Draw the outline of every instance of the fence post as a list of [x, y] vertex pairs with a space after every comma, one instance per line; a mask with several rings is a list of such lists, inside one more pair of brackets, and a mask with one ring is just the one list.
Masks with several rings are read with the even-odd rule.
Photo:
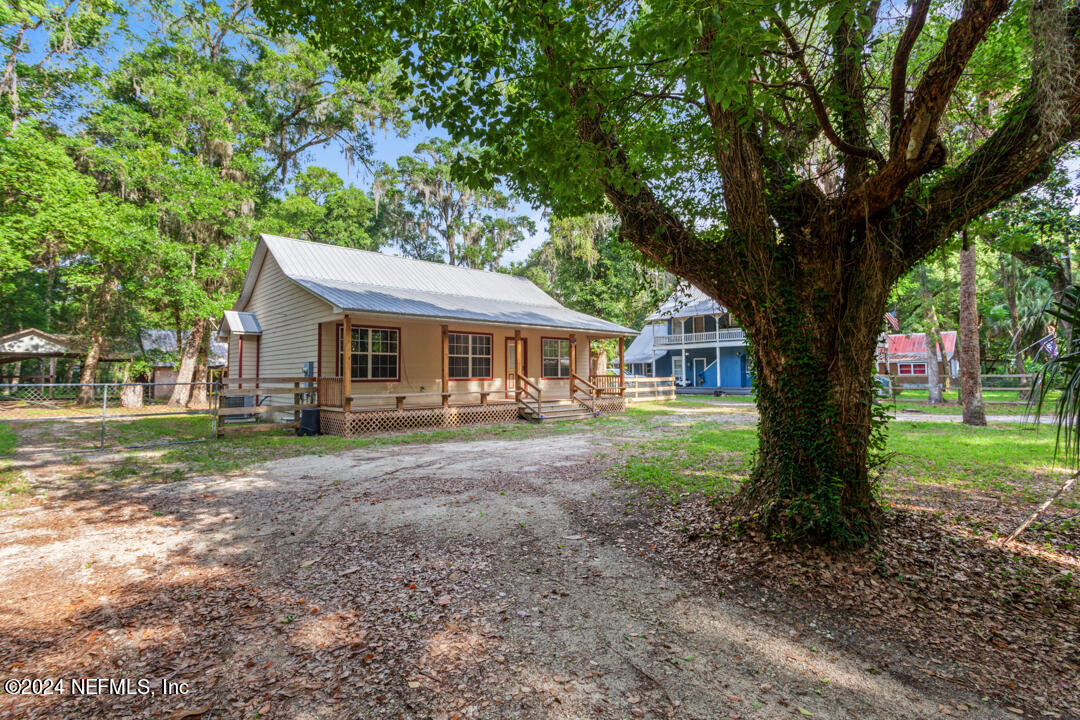
[[108, 395], [109, 386], [107, 384], [103, 386], [103, 400], [101, 420], [100, 447], [103, 450], [105, 446], [106, 424], [106, 419]]
[[222, 379], [219, 375], [215, 383], [215, 396], [213, 405], [212, 420], [212, 435], [216, 439], [221, 437], [219, 410], [221, 405], [221, 401], [223, 389], [223, 384]]

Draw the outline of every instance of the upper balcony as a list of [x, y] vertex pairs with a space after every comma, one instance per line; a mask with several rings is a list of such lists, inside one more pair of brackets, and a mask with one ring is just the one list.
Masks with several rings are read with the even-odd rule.
[[666, 335], [661, 335], [654, 337], [654, 347], [680, 347], [708, 345], [737, 346], [744, 344], [745, 340], [745, 333], [740, 327], [707, 332]]

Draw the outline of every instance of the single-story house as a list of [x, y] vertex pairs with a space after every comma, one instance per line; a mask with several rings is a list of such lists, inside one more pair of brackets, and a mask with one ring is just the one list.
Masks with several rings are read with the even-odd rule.
[[[68, 360], [68, 375], [74, 376], [87, 352], [86, 339], [79, 336], [46, 332], [35, 328], [25, 328], [0, 337], [0, 383], [48, 383], [65, 382], [57, 371], [57, 360]], [[122, 340], [110, 339], [105, 342], [99, 359], [99, 363], [123, 363], [132, 359], [126, 343]]]
[[[906, 382], [926, 382], [928, 354], [926, 337], [925, 333], [912, 333], [908, 334], [889, 334], [885, 342], [878, 345], [877, 370], [879, 374], [899, 376]], [[941, 342], [937, 347], [936, 355], [943, 375], [950, 377], [959, 377], [959, 361], [956, 351], [957, 345], [957, 331], [940, 331]]]
[[676, 290], [646, 321], [654, 326], [649, 347], [644, 340], [639, 348], [634, 348], [633, 359], [650, 357], [652, 376], [675, 376], [678, 386], [709, 388], [735, 394], [750, 392], [751, 384], [744, 333], [728, 310], [691, 284]]
[[[175, 330], [155, 328], [147, 328], [140, 331], [140, 342], [143, 353], [154, 363], [151, 381], [153, 385], [150, 390], [150, 396], [159, 398], [170, 395], [172, 389], [168, 384], [175, 383], [177, 376], [176, 359], [180, 351]], [[211, 337], [208, 359], [208, 368], [216, 370], [223, 369], [227, 364], [228, 345], [215, 337]], [[182, 341], [186, 343], [191, 331], [182, 331]]]
[[217, 336], [228, 345], [227, 377], [246, 383], [248, 378], [305, 376], [317, 379], [321, 431], [349, 435], [363, 430], [505, 420], [523, 416], [532, 420], [622, 410], [625, 397], [620, 382], [599, 395], [589, 386], [600, 378], [589, 374], [589, 342], [618, 337], [621, 355], [623, 338], [638, 332], [564, 307], [526, 278], [263, 234], [259, 240], [238, 300], [222, 319]]

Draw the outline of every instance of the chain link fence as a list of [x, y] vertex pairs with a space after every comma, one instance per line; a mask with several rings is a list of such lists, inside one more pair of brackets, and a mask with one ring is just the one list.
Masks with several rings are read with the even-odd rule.
[[[152, 446], [203, 441], [215, 437], [213, 410], [219, 386], [215, 381], [182, 383], [0, 383], [0, 423], [8, 424], [19, 437], [19, 448], [25, 451], [81, 451]], [[177, 388], [186, 399], [181, 404], [169, 404]]]

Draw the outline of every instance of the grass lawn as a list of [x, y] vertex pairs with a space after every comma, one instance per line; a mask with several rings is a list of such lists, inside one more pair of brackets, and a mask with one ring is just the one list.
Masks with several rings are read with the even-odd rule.
[[[887, 407], [895, 407], [898, 412], [920, 412], [932, 414], [962, 414], [962, 409], [960, 403], [958, 390], [949, 390], [943, 394], [945, 405], [928, 405], [928, 394], [927, 390], [905, 390], [894, 400], [884, 400]], [[1018, 392], [988, 389], [984, 388], [983, 395], [986, 413], [990, 415], [1032, 415], [1033, 409], [1029, 409], [1025, 399]], [[1053, 413], [1054, 404], [1061, 393], [1052, 390], [1043, 408], [1043, 414]]]
[[23, 478], [21, 473], [10, 467], [10, 457], [15, 452], [18, 436], [8, 424], [0, 423], [0, 509], [5, 508], [9, 503], [9, 497], [26, 494], [29, 490], [29, 485]]
[[[893, 454], [882, 477], [882, 501], [888, 506], [928, 505], [940, 514], [969, 498], [989, 499], [1012, 507], [1031, 506], [1050, 495], [1063, 480], [1064, 469], [1054, 463], [1055, 437], [1053, 429], [1016, 425], [976, 428], [956, 423], [892, 422], [889, 428], [889, 449]], [[611, 471], [614, 481], [639, 488], [647, 503], [662, 500], [677, 503], [688, 497], [724, 498], [735, 492], [747, 473], [757, 444], [756, 428], [719, 425], [708, 421], [685, 421], [677, 433], [625, 443], [626, 460]], [[1080, 523], [1075, 516], [1041, 532], [1042, 538], [1052, 544], [1057, 530], [1067, 531], [1063, 551], [1076, 550], [1071, 533]], [[1073, 493], [1058, 500], [1058, 508], [1080, 510], [1080, 494]], [[983, 532], [988, 523], [974, 514], [961, 520], [975, 533]]]

